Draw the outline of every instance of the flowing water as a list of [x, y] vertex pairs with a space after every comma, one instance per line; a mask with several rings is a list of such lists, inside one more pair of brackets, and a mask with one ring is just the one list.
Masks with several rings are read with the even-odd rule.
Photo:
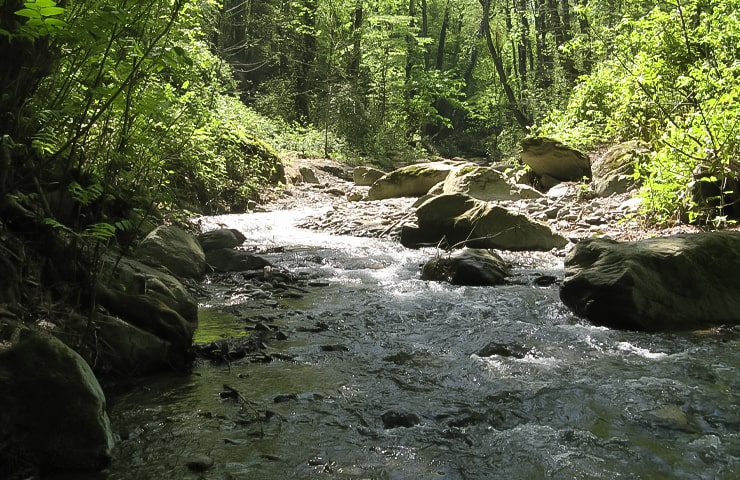
[[[112, 466], [102, 477], [112, 479], [230, 479], [614, 479], [728, 479], [740, 477], [739, 328], [675, 334], [623, 332], [594, 327], [572, 316], [559, 300], [557, 287], [530, 286], [536, 274], [562, 276], [562, 259], [546, 254], [516, 256], [515, 284], [493, 288], [453, 286], [419, 280], [419, 265], [435, 252], [405, 250], [393, 241], [330, 235], [299, 229], [293, 226], [315, 209], [207, 218], [206, 227], [221, 225], [240, 229], [248, 238], [247, 245], [285, 248], [267, 257], [276, 264], [319, 281], [303, 298], [283, 299], [268, 305], [271, 317], [288, 339], [269, 343], [268, 352], [274, 354], [271, 363], [235, 362], [230, 365], [199, 364], [191, 376], [148, 379], [141, 387], [113, 399], [111, 418], [120, 437]], [[245, 334], [237, 315], [224, 314], [218, 307], [229, 303], [229, 312], [250, 312], [250, 298], [229, 296], [227, 289], [209, 285], [215, 299], [203, 312], [201, 338]], [[204, 473], [191, 473], [185, 465], [197, 455], [208, 455], [215, 465]], [[410, 420], [410, 427], [384, 428], [382, 417], [388, 411]], [[220, 398], [226, 384], [241, 393], [241, 400]]]

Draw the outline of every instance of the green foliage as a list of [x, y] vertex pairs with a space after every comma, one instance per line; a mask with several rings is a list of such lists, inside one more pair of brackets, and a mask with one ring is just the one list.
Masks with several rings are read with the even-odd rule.
[[538, 128], [539, 132], [555, 136], [580, 146], [592, 146], [599, 143], [630, 138], [641, 138], [651, 143], [655, 151], [651, 161], [641, 166], [637, 174], [643, 182], [644, 212], [660, 223], [675, 218], [685, 211], [691, 221], [721, 213], [722, 204], [710, 214], [688, 189], [693, 182], [711, 180], [719, 184], [726, 184], [725, 180], [738, 178], [740, 171], [736, 160], [740, 154], [738, 127], [740, 115], [740, 65], [738, 61], [740, 39], [739, 2], [735, 0], [710, 1], [704, 0], [685, 0], [677, 3], [631, 6], [614, 30], [611, 58], [601, 63], [591, 75], [584, 77], [572, 96], [566, 110], [552, 113]]

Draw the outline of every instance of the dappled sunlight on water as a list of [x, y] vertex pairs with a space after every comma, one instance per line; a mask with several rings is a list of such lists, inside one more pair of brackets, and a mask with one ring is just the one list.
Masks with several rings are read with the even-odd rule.
[[[266, 352], [279, 355], [270, 363], [235, 362], [221, 366], [201, 364], [190, 377], [155, 379], [144, 388], [113, 399], [112, 420], [122, 438], [107, 478], [195, 478], [184, 465], [193, 454], [209, 455], [216, 464], [203, 478], [286, 479], [290, 478], [383, 479], [686, 478], [736, 478], [740, 443], [739, 375], [740, 333], [737, 329], [678, 334], [648, 334], [595, 328], [572, 316], [560, 302], [557, 286], [544, 288], [518, 284], [492, 288], [451, 286], [419, 280], [419, 267], [435, 250], [409, 251], [389, 240], [337, 236], [297, 229], [293, 225], [316, 209], [203, 219], [207, 229], [222, 225], [240, 229], [248, 238], [244, 248], [285, 247], [266, 256], [277, 265], [325, 282], [302, 298], [280, 300], [272, 312], [287, 340], [270, 342]], [[538, 273], [562, 277], [561, 258], [548, 254], [506, 256], [515, 263], [515, 279]], [[417, 415], [418, 423], [408, 428], [385, 428], [380, 416], [389, 411]], [[233, 331], [228, 319], [222, 328], [204, 317], [204, 331], [212, 335]], [[241, 392], [244, 402], [222, 399], [225, 384]], [[249, 300], [226, 298], [232, 309], [249, 311]], [[321, 322], [327, 328], [308, 331]]]

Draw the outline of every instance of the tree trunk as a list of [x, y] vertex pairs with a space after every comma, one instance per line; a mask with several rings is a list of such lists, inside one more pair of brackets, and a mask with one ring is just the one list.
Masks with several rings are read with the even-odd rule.
[[505, 70], [500, 52], [493, 40], [490, 29], [490, 0], [479, 0], [483, 8], [483, 20], [482, 24], [487, 46], [491, 56], [501, 84], [517, 123], [524, 128], [526, 128], [532, 125], [532, 120], [529, 116], [519, 104], [515, 94], [509, 83]]
[[298, 57], [298, 72], [296, 78], [296, 88], [295, 103], [297, 120], [304, 125], [310, 121], [310, 95], [312, 88], [311, 75], [316, 54], [316, 49], [317, 45], [315, 33], [316, 22], [315, 15], [317, 6], [315, 0], [304, 0], [303, 5], [302, 20], [302, 24], [305, 30], [302, 36], [302, 49]]
[[348, 70], [349, 76], [356, 79], [359, 75], [362, 54], [361, 49], [361, 28], [363, 21], [363, 17], [364, 13], [363, 8], [363, 0], [357, 0], [353, 14], [351, 32], [353, 43], [353, 49]]
[[[428, 25], [428, 11], [427, 0], [421, 0], [421, 5], [422, 25], [420, 35], [421, 38], [429, 38]], [[429, 69], [430, 62], [429, 53], [429, 49], [426, 44], [424, 47], [424, 64], [425, 70]]]
[[449, 26], [450, 8], [450, 4], [448, 0], [444, 12], [443, 21], [441, 27], [439, 37], [435, 67], [435, 70], [442, 71], [444, 67], [444, 61], [446, 42], [447, 34], [447, 30]]

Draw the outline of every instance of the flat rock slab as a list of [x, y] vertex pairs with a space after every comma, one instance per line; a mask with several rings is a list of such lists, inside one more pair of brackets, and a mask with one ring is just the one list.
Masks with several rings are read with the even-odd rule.
[[699, 329], [722, 324], [733, 325], [740, 323], [740, 232], [709, 232], [643, 240], [635, 242], [619, 242], [601, 239], [588, 239], [577, 244], [565, 260], [566, 274], [560, 293], [561, 300], [577, 314], [596, 324], [614, 328], [660, 331]]

